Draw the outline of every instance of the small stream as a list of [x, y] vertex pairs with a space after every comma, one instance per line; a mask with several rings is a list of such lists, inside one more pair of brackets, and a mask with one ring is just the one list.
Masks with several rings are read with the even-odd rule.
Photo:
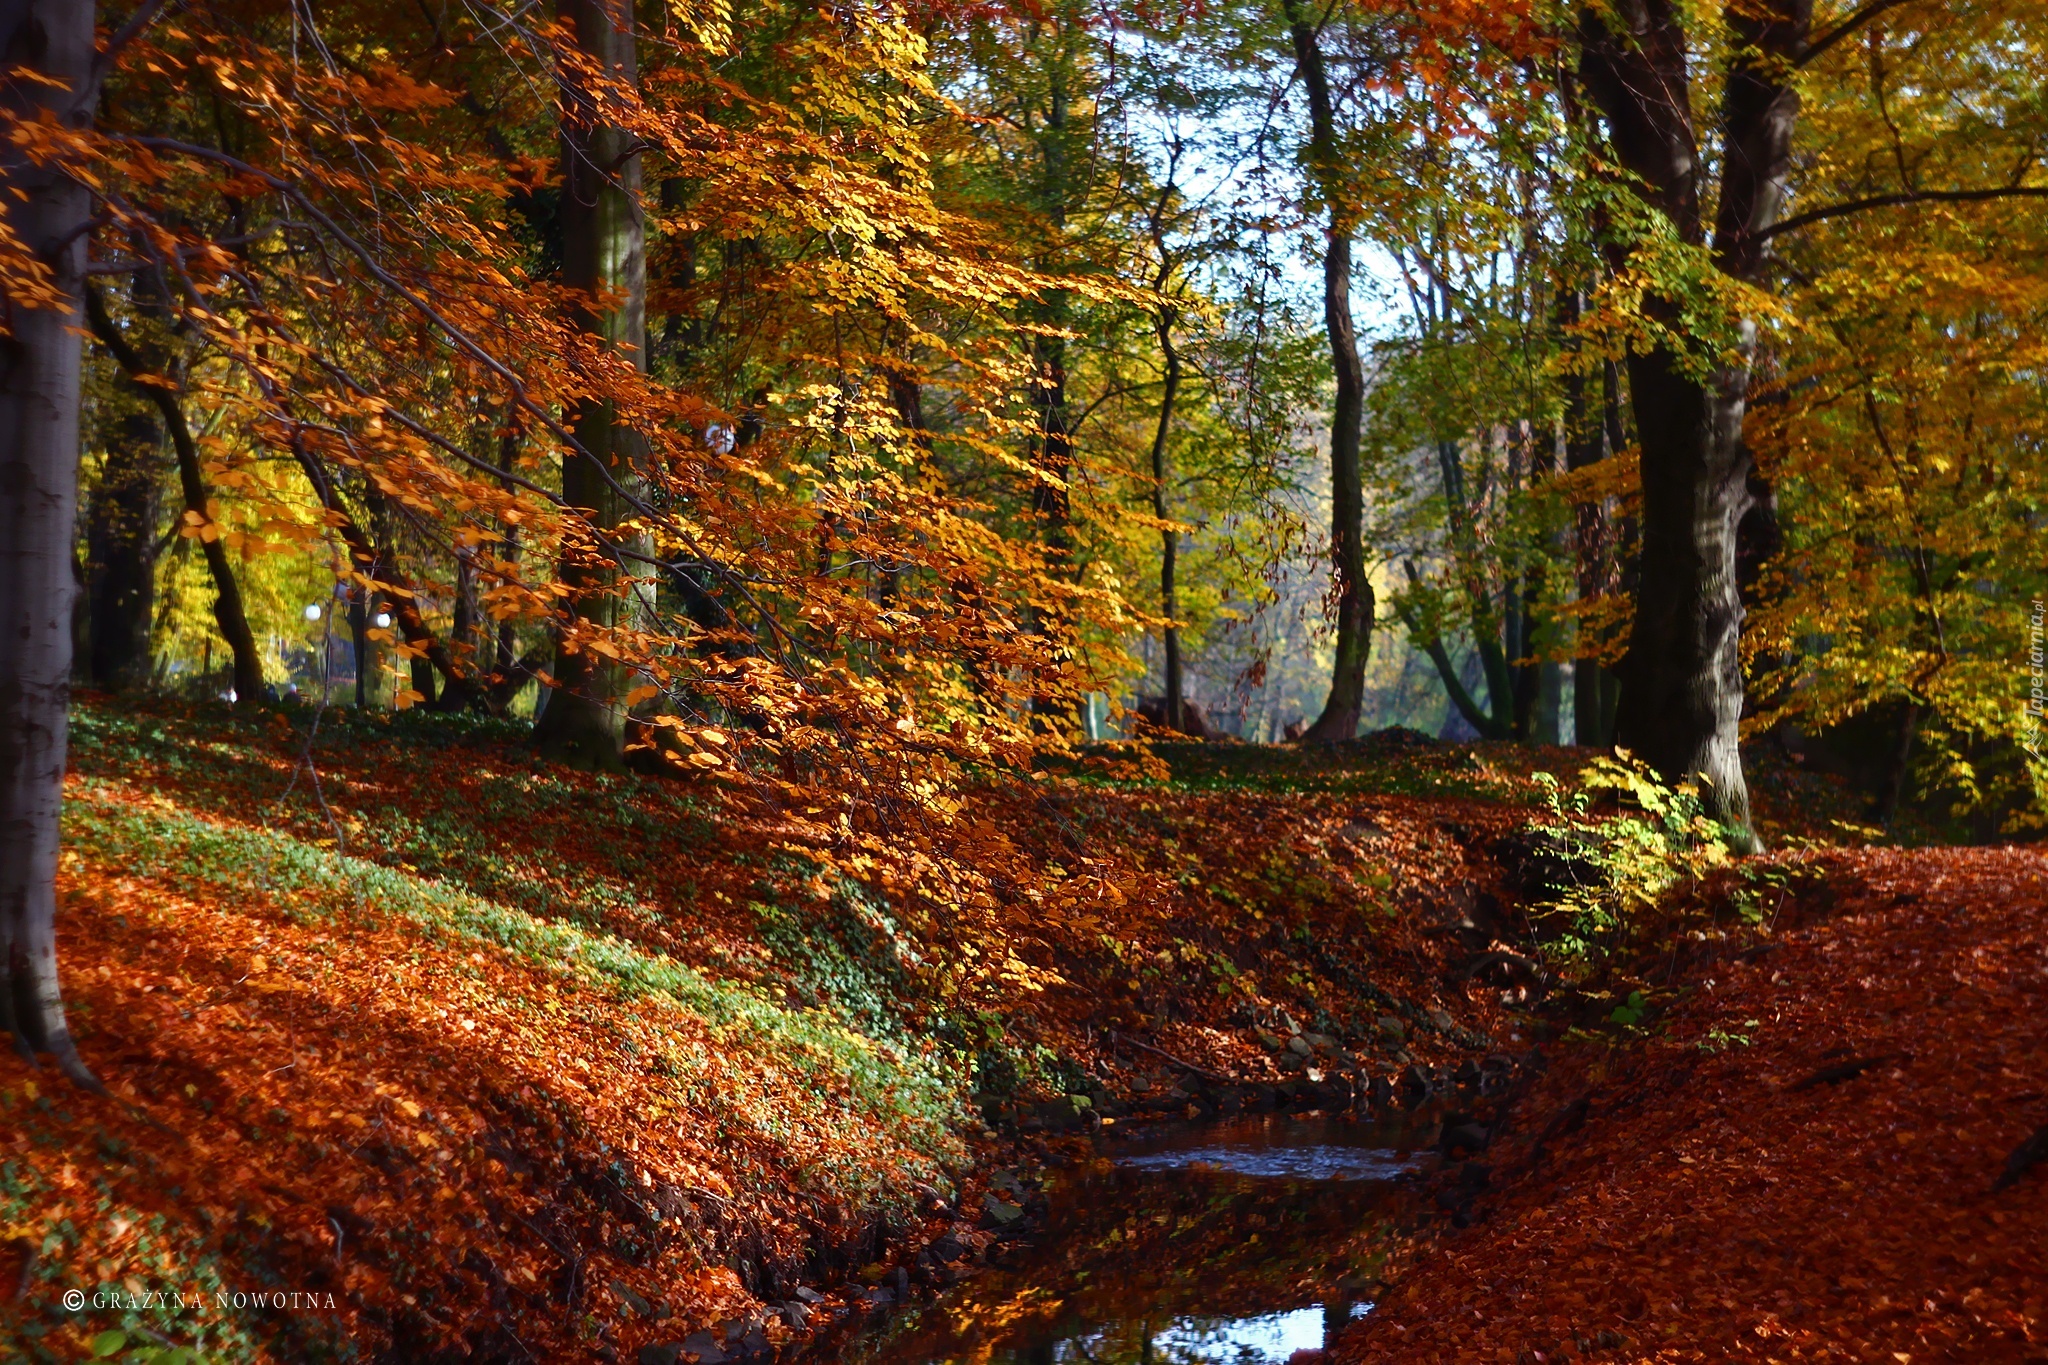
[[997, 1247], [989, 1263], [930, 1303], [900, 1313], [832, 1353], [846, 1365], [928, 1365], [958, 1361], [985, 1365], [1282, 1365], [1296, 1350], [1320, 1348], [1330, 1330], [1369, 1310], [1383, 1206], [1394, 1181], [1420, 1168], [1420, 1157], [1403, 1148], [1400, 1128], [1327, 1118], [1272, 1116], [1101, 1141], [1095, 1161], [1049, 1177], [1041, 1191], [1045, 1209], [1042, 1226]]

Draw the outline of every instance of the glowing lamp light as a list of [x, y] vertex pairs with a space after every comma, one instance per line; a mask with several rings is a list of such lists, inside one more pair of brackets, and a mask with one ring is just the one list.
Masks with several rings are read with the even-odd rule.
[[391, 626], [393, 619], [390, 613], [386, 611], [379, 611], [373, 619], [373, 624], [379, 629], [387, 629]]
[[308, 604], [304, 609], [304, 619], [309, 622], [318, 622], [322, 616], [322, 607], [317, 604]]

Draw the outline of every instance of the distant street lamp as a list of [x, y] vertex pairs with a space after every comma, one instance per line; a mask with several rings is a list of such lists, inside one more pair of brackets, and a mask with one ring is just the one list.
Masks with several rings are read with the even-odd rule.
[[322, 618], [323, 610], [319, 604], [309, 604], [304, 608], [303, 617], [309, 623], [318, 621]]
[[380, 611], [375, 615], [373, 623], [379, 629], [387, 629], [391, 626], [393, 618], [388, 611]]

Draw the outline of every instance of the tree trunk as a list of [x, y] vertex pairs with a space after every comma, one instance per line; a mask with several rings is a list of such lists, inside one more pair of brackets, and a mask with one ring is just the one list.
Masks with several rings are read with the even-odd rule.
[[[1629, 512], [1604, 520], [1603, 581], [1610, 590], [1632, 599], [1639, 584], [1639, 517]], [[1602, 425], [1607, 453], [1614, 454], [1630, 446], [1621, 366], [1610, 358], [1602, 364]], [[1602, 747], [1612, 747], [1620, 695], [1620, 678], [1615, 668], [1603, 663], [1595, 666], [1598, 704], [1595, 742]]]
[[[1067, 387], [1069, 379], [1065, 330], [1072, 320], [1072, 300], [1068, 290], [1050, 289], [1038, 305], [1037, 320], [1046, 330], [1032, 338], [1037, 387], [1034, 399], [1038, 409], [1036, 470], [1031, 503], [1049, 575], [1068, 579], [1075, 569], [1071, 495], [1073, 448]], [[1068, 66], [1065, 45], [1049, 63], [1043, 126], [1036, 138], [1041, 159], [1038, 203], [1050, 232], [1038, 264], [1050, 273], [1066, 268], [1068, 210], [1075, 193]], [[1039, 614], [1038, 627], [1046, 639], [1054, 686], [1036, 686], [1031, 707], [1043, 727], [1056, 728], [1071, 718], [1066, 697], [1059, 696], [1058, 683], [1073, 656], [1073, 643], [1065, 606], [1056, 602]]]
[[356, 709], [361, 713], [369, 709], [373, 689], [372, 680], [374, 665], [371, 643], [368, 637], [369, 623], [369, 593], [360, 585], [350, 585], [347, 612], [351, 641]]
[[[1526, 742], [1557, 743], [1560, 673], [1557, 663], [1539, 656], [1553, 646], [1552, 622], [1546, 618], [1543, 601], [1548, 566], [1563, 562], [1567, 550], [1561, 535], [1546, 538], [1546, 551], [1527, 561], [1521, 575], [1520, 638], [1517, 649], [1516, 735]], [[1557, 473], [1555, 445], [1525, 419], [1517, 436], [1532, 493]]]
[[[886, 371], [886, 379], [891, 401], [901, 428], [908, 436], [910, 449], [917, 464], [917, 473], [921, 476], [931, 454], [932, 438], [924, 413], [921, 380], [906, 360]], [[893, 609], [901, 595], [905, 563], [892, 557], [883, 559], [877, 581], [877, 604], [885, 610]]]
[[88, 287], [84, 291], [85, 314], [94, 336], [111, 352], [136, 394], [158, 408], [175, 450], [186, 523], [199, 529], [198, 540], [216, 590], [214, 609], [216, 625], [231, 651], [235, 702], [248, 707], [262, 699], [264, 688], [260, 657], [226, 547], [208, 511], [210, 493], [205, 484], [197, 448], [175, 390], [159, 382], [163, 357], [132, 345], [111, 319], [98, 292]]
[[330, 473], [303, 442], [294, 442], [293, 451], [317, 498], [331, 517], [333, 529], [342, 538], [356, 572], [379, 584], [408, 650], [411, 690], [420, 694], [419, 705], [437, 705], [436, 674], [446, 682], [438, 692], [447, 709], [462, 709], [483, 703], [483, 691], [474, 672], [458, 666], [448, 646], [434, 636], [428, 627], [417, 590], [397, 567], [388, 504], [373, 483], [363, 492], [372, 531], [367, 536], [343, 503]]
[[1331, 424], [1332, 571], [1337, 641], [1331, 688], [1324, 709], [1303, 736], [1309, 741], [1336, 742], [1355, 737], [1364, 708], [1364, 683], [1376, 606], [1364, 559], [1361, 449], [1364, 381], [1350, 302], [1352, 257], [1351, 216], [1342, 193], [1334, 115], [1325, 66], [1310, 11], [1301, 0], [1286, 0], [1285, 11], [1299, 71], [1309, 96], [1311, 123], [1311, 161], [1317, 189], [1329, 215], [1324, 262], [1324, 313], [1336, 382]]
[[151, 675], [151, 633], [161, 501], [160, 494], [164, 433], [158, 413], [139, 406], [123, 414], [107, 437], [103, 463], [89, 499], [86, 520], [85, 606], [89, 628], [85, 678], [93, 686], [112, 691], [132, 690], [147, 683]]
[[[1178, 534], [1172, 527], [1160, 527], [1162, 544], [1160, 577], [1162, 613], [1168, 623], [1163, 627], [1164, 679], [1163, 704], [1164, 724], [1173, 731], [1186, 732], [1184, 685], [1176, 585]], [[1161, 310], [1156, 326], [1164, 362], [1163, 389], [1151, 455], [1154, 515], [1163, 522], [1171, 518], [1168, 488], [1171, 471], [1169, 440], [1178, 392], [1182, 381], [1182, 362], [1172, 337], [1173, 315], [1170, 309]]]
[[[1404, 611], [1402, 620], [1411, 641], [1418, 645], [1432, 661], [1453, 708], [1482, 739], [1504, 739], [1510, 736], [1509, 722], [1499, 716], [1500, 707], [1482, 708], [1466, 684], [1443, 641], [1441, 633]], [[1418, 584], [1421, 577], [1411, 560], [1404, 564], [1410, 584]]]
[[[1749, 455], [1742, 437], [1755, 335], [1754, 321], [1743, 319], [1735, 359], [1702, 378], [1667, 346], [1629, 356], [1629, 378], [1642, 455], [1643, 514], [1639, 583], [1615, 736], [1670, 780], [1696, 779], [1708, 810], [1749, 846], [1755, 840], [1738, 749], [1743, 690], [1739, 652], [1742, 617], [1737, 568], [1737, 527], [1748, 506]], [[1683, 13], [1671, 0], [1618, 0], [1605, 14], [1588, 9], [1582, 19], [1582, 79], [1607, 120], [1610, 141], [1653, 209], [1666, 215], [1681, 242], [1703, 241], [1698, 146], [1691, 112]], [[1720, 114], [1722, 179], [1712, 250], [1715, 267], [1734, 279], [1753, 283], [1761, 277], [1768, 230], [1783, 206], [1798, 99], [1788, 82], [1807, 46], [1812, 0], [1768, 0], [1725, 11], [1733, 49]], [[1670, 325], [1679, 323], [1678, 301], [1653, 297], [1645, 304]]]
[[1616, 742], [1640, 755], [1670, 781], [1697, 780], [1709, 811], [1734, 828], [1749, 830], [1749, 808], [1738, 748], [1743, 692], [1739, 652], [1742, 615], [1735, 570], [1735, 527], [1746, 507], [1747, 458], [1739, 437], [1743, 403], [1734, 375], [1705, 386], [1677, 369], [1676, 357], [1657, 352], [1630, 358], [1629, 369], [1642, 449], [1643, 508], [1639, 582], [1616, 728]]
[[409, 660], [410, 690], [418, 694], [419, 700], [414, 704], [424, 710], [437, 709], [438, 701], [435, 673], [432, 663], [424, 657], [415, 657]]
[[[1507, 738], [1512, 732], [1513, 678], [1509, 660], [1514, 656], [1512, 614], [1496, 608], [1493, 583], [1480, 572], [1480, 549], [1473, 523], [1473, 511], [1468, 498], [1460, 443], [1454, 439], [1435, 442], [1441, 490], [1445, 501], [1447, 530], [1457, 579], [1466, 601], [1474, 649], [1486, 686], [1488, 709], [1486, 721], [1472, 720], [1473, 727], [1487, 738]], [[1452, 674], [1444, 674], [1441, 662], [1438, 669], [1450, 691]], [[1417, 577], [1410, 565], [1411, 582]]]
[[[1576, 745], [1604, 747], [1611, 742], [1611, 672], [1598, 658], [1601, 641], [1582, 620], [1573, 663], [1573, 734]], [[1594, 600], [1610, 591], [1611, 552], [1607, 512], [1602, 501], [1590, 499], [1574, 506], [1574, 557], [1577, 594], [1582, 602]], [[1571, 471], [1587, 468], [1612, 454], [1605, 422], [1594, 413], [1588, 376], [1575, 369], [1567, 375], [1565, 410], [1566, 466]], [[1568, 323], [1578, 323], [1583, 311], [1583, 295], [1571, 290], [1561, 303]]]
[[[1037, 476], [1033, 484], [1032, 509], [1050, 576], [1065, 579], [1072, 571], [1074, 558], [1069, 481], [1072, 473], [1072, 437], [1068, 430], [1067, 377], [1064, 337], [1043, 335], [1035, 340], [1039, 386], [1035, 402], [1039, 405]], [[1071, 654], [1070, 632], [1063, 606], [1055, 604], [1040, 613], [1039, 630], [1046, 639], [1055, 686], [1040, 685], [1034, 692], [1032, 712], [1048, 723], [1067, 712], [1055, 683]], [[1067, 304], [1063, 290], [1043, 311], [1048, 326], [1065, 327]]]
[[[25, 1059], [48, 1053], [77, 1084], [100, 1087], [78, 1055], [66, 1022], [58, 977], [54, 917], [72, 654], [73, 550], [78, 472], [83, 270], [90, 205], [86, 188], [58, 167], [34, 165], [0, 140], [0, 209], [17, 239], [49, 269], [60, 304], [42, 309], [6, 304], [10, 335], [0, 353], [0, 639], [0, 843], [0, 1023]], [[14, 118], [52, 117], [68, 126], [91, 121], [94, 6], [74, 0], [13, 0], [0, 10], [0, 46], [10, 65], [40, 79], [0, 78], [0, 106]]]
[[1481, 708], [1464, 683], [1440, 636], [1421, 638], [1422, 647], [1436, 669], [1454, 709], [1479, 736], [1486, 739], [1505, 739], [1510, 737], [1511, 731], [1509, 726]]
[[[90, 629], [86, 676], [93, 685], [110, 690], [126, 690], [145, 684], [153, 674], [150, 645], [161, 512], [161, 475], [167, 430], [158, 404], [130, 377], [129, 388], [141, 403], [125, 412], [107, 440], [104, 460], [88, 504], [85, 600]], [[168, 325], [172, 316], [162, 282], [154, 270], [134, 276], [130, 289], [135, 312], [148, 323]], [[163, 368], [161, 350], [146, 345], [150, 369]], [[148, 246], [138, 232], [132, 240], [137, 257], [147, 256]]]
[[1918, 726], [1928, 709], [1917, 701], [1908, 697], [1901, 714], [1897, 736], [1879, 795], [1872, 808], [1872, 818], [1882, 829], [1890, 830], [1901, 806], [1909, 784], [1912, 756]]
[[[561, 92], [563, 274], [565, 283], [590, 300], [577, 319], [607, 351], [624, 356], [644, 372], [646, 364], [646, 257], [640, 157], [633, 134], [605, 121], [591, 93], [569, 84]], [[622, 620], [621, 566], [604, 541], [612, 541], [627, 508], [613, 484], [631, 486], [643, 447], [638, 435], [620, 423], [613, 402], [589, 401], [575, 414], [575, 433], [587, 456], [565, 455], [562, 474], [564, 500], [583, 511], [594, 536], [592, 543], [564, 545], [560, 574], [580, 621], [602, 631]], [[565, 640], [555, 656], [556, 691], [535, 729], [535, 743], [545, 756], [589, 772], [624, 770], [624, 669]], [[629, 0], [561, 0], [559, 11], [583, 55], [620, 83], [637, 83], [637, 60]]]

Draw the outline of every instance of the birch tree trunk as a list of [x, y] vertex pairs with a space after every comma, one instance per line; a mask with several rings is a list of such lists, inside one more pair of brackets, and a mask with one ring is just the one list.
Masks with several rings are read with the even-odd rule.
[[[58, 167], [31, 164], [9, 141], [0, 142], [0, 206], [12, 231], [53, 273], [59, 306], [27, 307], [13, 288], [4, 304], [10, 336], [0, 343], [0, 970], [0, 1022], [24, 1058], [47, 1054], [78, 1084], [100, 1088], [76, 1052], [65, 1018], [58, 981], [54, 894], [72, 662], [73, 546], [78, 476], [83, 267], [90, 205], [86, 188]], [[9, 122], [49, 116], [74, 127], [90, 122], [93, 96], [94, 16], [91, 0], [0, 0], [0, 48], [10, 66], [44, 79], [0, 79], [0, 108]]]

